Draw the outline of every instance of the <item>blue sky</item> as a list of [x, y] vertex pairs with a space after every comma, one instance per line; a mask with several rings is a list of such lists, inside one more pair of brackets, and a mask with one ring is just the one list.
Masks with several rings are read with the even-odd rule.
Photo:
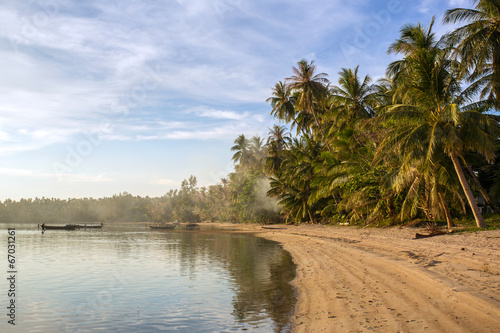
[[445, 9], [456, 7], [472, 7], [469, 1], [391, 0], [386, 1], [290, 0], [193, 0], [105, 1], [47, 0], [31, 1], [3, 0], [0, 6], [0, 162], [0, 200], [36, 197], [103, 197], [126, 191], [135, 195], [161, 196], [192, 174], [196, 175], [201, 186], [213, 184], [232, 170], [230, 146], [238, 134], [265, 136], [275, 121], [269, 116], [270, 108], [266, 102], [275, 83], [292, 74], [291, 68], [301, 59], [314, 60], [320, 72], [328, 73], [331, 81], [335, 83], [340, 69], [360, 66], [360, 72], [376, 79], [383, 76], [388, 63], [396, 58], [385, 53], [389, 44], [396, 39], [402, 24], [420, 22], [427, 26], [432, 16], [436, 16], [436, 33], [451, 29], [440, 24]]

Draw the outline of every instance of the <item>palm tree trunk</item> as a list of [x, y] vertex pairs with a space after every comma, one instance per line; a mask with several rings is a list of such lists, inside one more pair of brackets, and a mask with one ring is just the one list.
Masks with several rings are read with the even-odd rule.
[[453, 152], [450, 157], [451, 157], [453, 163], [461, 184], [466, 196], [475, 218], [476, 222], [478, 228], [486, 228], [487, 225], [478, 208], [476, 201], [468, 184], [464, 174], [458, 158]]
[[500, 47], [496, 47], [498, 48], [494, 48], [493, 55], [493, 61], [492, 65], [493, 69], [492, 78], [492, 89], [495, 95], [496, 101], [496, 106], [497, 110], [500, 110]]
[[455, 227], [452, 217], [450, 213], [446, 202], [443, 196], [439, 191], [438, 194], [441, 204], [442, 208], [444, 211], [446, 217], [448, 229]]
[[464, 161], [471, 176], [475, 182], [478, 187], [479, 190], [487, 203], [491, 208], [493, 211], [494, 212], [496, 211], [495, 207], [491, 201], [491, 200], [488, 194], [484, 188], [483, 188], [474, 172], [469, 164], [465, 161]]
[[310, 220], [313, 225], [315, 223], [313, 218], [309, 209], [308, 208], [308, 212], [310, 219]]
[[[307, 133], [305, 131], [302, 127], [303, 126], [300, 126], [298, 122], [295, 119], [295, 123], [298, 129], [302, 134], [304, 136], [306, 136]], [[297, 133], [298, 135], [298, 132]]]

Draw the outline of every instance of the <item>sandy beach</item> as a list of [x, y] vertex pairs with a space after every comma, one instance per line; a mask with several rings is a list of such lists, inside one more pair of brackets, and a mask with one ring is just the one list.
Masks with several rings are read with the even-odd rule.
[[259, 225], [216, 224], [221, 227], [255, 234], [281, 243], [284, 249], [290, 253], [297, 266], [297, 273], [293, 285], [297, 288], [298, 298], [293, 319], [293, 332], [496, 332], [500, 332], [500, 230], [444, 235], [422, 239], [414, 239], [416, 233], [424, 230], [413, 228], [395, 228], [371, 229], [314, 225], [287, 226], [281, 225], [263, 227]]

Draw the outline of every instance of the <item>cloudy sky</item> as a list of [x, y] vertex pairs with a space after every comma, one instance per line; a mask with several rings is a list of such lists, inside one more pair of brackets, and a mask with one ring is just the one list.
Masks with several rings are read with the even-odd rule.
[[383, 76], [387, 64], [395, 58], [386, 54], [387, 47], [397, 36], [402, 24], [420, 22], [425, 25], [436, 15], [436, 32], [443, 32], [450, 28], [440, 26], [445, 9], [460, 6], [472, 7], [468, 1], [392, 0], [383, 1], [365, 0], [342, 1], [338, 0], [108, 0], [35, 0], [31, 1], [3, 0], [0, 8], [0, 200], [36, 197], [103, 197], [126, 191], [135, 195], [161, 196], [193, 173], [202, 185], [214, 184], [232, 170], [230, 146], [238, 134], [265, 136], [275, 121], [269, 116], [270, 108], [266, 102], [275, 83], [292, 74], [291, 69], [300, 59], [314, 60], [320, 71], [328, 73], [331, 81], [336, 82], [339, 69], [360, 66], [360, 72], [376, 79]]

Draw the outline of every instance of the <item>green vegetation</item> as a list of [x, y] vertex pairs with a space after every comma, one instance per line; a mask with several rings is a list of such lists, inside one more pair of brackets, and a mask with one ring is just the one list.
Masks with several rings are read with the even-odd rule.
[[[268, 101], [272, 108], [271, 115], [290, 127], [274, 125], [266, 141], [258, 137], [249, 139], [242, 134], [236, 139], [232, 148], [235, 171], [215, 185], [199, 188], [194, 175], [182, 182], [181, 189], [171, 191], [161, 198], [139, 198], [126, 193], [111, 198], [71, 200], [38, 199], [13, 202], [8, 200], [0, 205], [0, 221], [23, 221], [44, 222], [70, 219], [76, 221], [195, 221], [274, 222], [300, 223], [306, 221], [326, 223], [345, 223], [361, 225], [384, 225], [399, 224], [414, 220], [445, 221], [450, 228], [462, 217], [472, 212], [476, 228], [485, 228], [487, 224], [476, 201], [478, 197], [495, 210], [500, 209], [500, 169], [497, 157], [500, 153], [499, 127], [500, 93], [500, 2], [491, 0], [475, 1], [476, 9], [455, 9], [447, 11], [444, 17], [446, 23], [467, 22], [464, 26], [447, 35], [438, 38], [433, 31], [433, 18], [428, 28], [418, 24], [407, 24], [401, 28], [399, 38], [389, 46], [388, 53], [399, 55], [400, 59], [388, 65], [385, 78], [373, 84], [370, 76], [360, 76], [358, 66], [353, 69], [341, 68], [336, 85], [329, 81], [327, 73], [317, 73], [315, 63], [302, 60], [292, 69], [293, 75], [276, 84]], [[489, 218], [490, 225], [498, 226], [498, 219]]]
[[474, 232], [480, 230], [493, 230], [500, 229], [500, 214], [485, 214], [485, 220], [487, 224], [487, 228], [478, 228], [473, 217], [466, 216], [456, 220], [455, 224], [458, 227], [457, 232]]
[[465, 26], [439, 38], [433, 33], [434, 18], [428, 28], [418, 24], [406, 24], [400, 31], [400, 38], [390, 45], [388, 52], [399, 55], [401, 59], [389, 64], [385, 78], [373, 85], [370, 76], [360, 77], [358, 67], [351, 69], [341, 68], [337, 85], [329, 81], [327, 73], [316, 73], [314, 62], [301, 61], [292, 69], [293, 75], [275, 85], [272, 97], [268, 99], [272, 107], [272, 115], [296, 129], [296, 137], [282, 135], [281, 139], [270, 139], [279, 149], [270, 148], [266, 164], [272, 180], [269, 195], [278, 198], [285, 221], [296, 223], [307, 221], [330, 223], [346, 222], [364, 225], [389, 225], [422, 218], [429, 221], [446, 220], [448, 227], [454, 226], [454, 219], [471, 211], [478, 229], [487, 226], [476, 201], [481, 196], [491, 208], [498, 207], [499, 168], [495, 158], [499, 152], [499, 109], [500, 21], [500, 4], [495, 1], [475, 1], [476, 9], [456, 9], [447, 11], [443, 22], [467, 21]]

